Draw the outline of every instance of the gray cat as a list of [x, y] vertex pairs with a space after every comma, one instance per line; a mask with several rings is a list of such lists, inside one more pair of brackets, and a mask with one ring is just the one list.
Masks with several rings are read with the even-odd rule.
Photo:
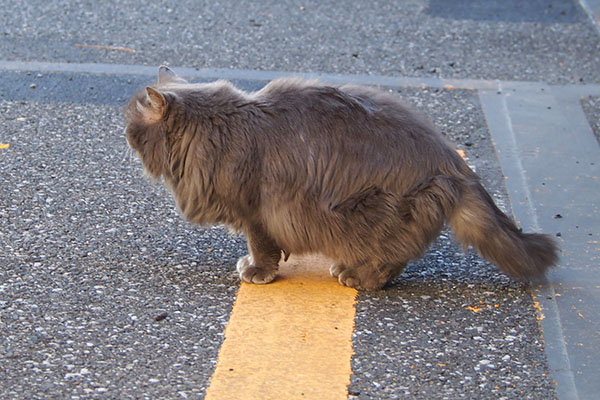
[[269, 283], [275, 278], [281, 257], [294, 253], [320, 253], [335, 261], [329, 271], [341, 284], [359, 289], [379, 289], [396, 277], [410, 260], [420, 257], [447, 221], [458, 239], [464, 246], [473, 245], [484, 258], [489, 260], [510, 276], [518, 278], [539, 277], [557, 261], [557, 245], [548, 235], [522, 233], [511, 219], [498, 209], [476, 175], [432, 124], [392, 95], [372, 88], [352, 85], [330, 86], [314, 81], [283, 79], [273, 81], [257, 92], [247, 94], [225, 81], [203, 84], [190, 84], [166, 67], [160, 67], [157, 85], [147, 87], [133, 97], [126, 109], [126, 137], [130, 146], [137, 151], [147, 172], [155, 179], [162, 178], [173, 194], [179, 209], [186, 219], [197, 224], [223, 223], [246, 234], [250, 254], [238, 260], [237, 269], [244, 282]]

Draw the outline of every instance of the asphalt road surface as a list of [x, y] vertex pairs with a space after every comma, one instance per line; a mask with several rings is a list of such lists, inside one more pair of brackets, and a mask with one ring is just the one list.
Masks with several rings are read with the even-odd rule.
[[[235, 269], [236, 259], [246, 253], [245, 240], [222, 227], [195, 227], [182, 220], [166, 190], [143, 175], [140, 161], [128, 150], [123, 134], [122, 108], [131, 94], [153, 80], [156, 66], [167, 63], [195, 82], [227, 77], [246, 90], [260, 89], [270, 77], [294, 73], [318, 75], [329, 81], [353, 80], [392, 91], [426, 113], [461, 150], [502, 209], [514, 213], [526, 230], [540, 229], [557, 236], [563, 248], [563, 260], [548, 284], [538, 286], [512, 281], [470, 251], [465, 254], [445, 231], [422, 259], [413, 263], [391, 286], [381, 291], [359, 293], [356, 299], [348, 398], [591, 399], [598, 391], [600, 324], [595, 306], [599, 298], [598, 266], [598, 142], [600, 114], [600, 30], [593, 20], [599, 9], [596, 1], [540, 0], [521, 2], [408, 0], [367, 2], [325, 1], [197, 2], [136, 2], [0, 1], [0, 399], [93, 398], [204, 398], [219, 359], [219, 351], [240, 284]], [[564, 174], [536, 170], [551, 171], [559, 163]], [[527, 136], [543, 130], [548, 136]]]

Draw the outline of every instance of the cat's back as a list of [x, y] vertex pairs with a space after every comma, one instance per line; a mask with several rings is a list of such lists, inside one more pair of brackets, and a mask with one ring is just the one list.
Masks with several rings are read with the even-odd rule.
[[432, 146], [445, 148], [446, 144], [436, 127], [421, 113], [405, 103], [399, 96], [377, 88], [352, 84], [338, 85], [324, 84], [317, 80], [305, 80], [297, 78], [280, 78], [272, 81], [261, 90], [254, 94], [256, 99], [267, 106], [276, 118], [286, 119], [288, 123], [307, 133], [313, 133], [323, 140], [322, 131], [326, 128], [330, 139], [336, 137], [369, 142], [371, 146], [379, 142], [382, 151], [397, 147], [405, 147], [410, 144]]
[[362, 111], [374, 111], [369, 109], [375, 107], [376, 98], [369, 99], [371, 95], [368, 88], [357, 86], [351, 88], [356, 92], [363, 90], [363, 96], [359, 98], [350, 93], [340, 86], [326, 84], [316, 80], [307, 80], [291, 77], [293, 78], [282, 78], [273, 80], [262, 89], [256, 93], [256, 97], [264, 101], [270, 102], [275, 105], [317, 109], [319, 107], [323, 110], [347, 108], [356, 111], [357, 107], [363, 109]]
[[432, 126], [421, 114], [405, 103], [398, 96], [376, 88], [352, 84], [334, 85], [323, 83], [316, 79], [308, 80], [293, 77], [275, 79], [269, 83], [262, 89], [255, 93], [255, 97], [282, 112], [294, 110], [307, 115], [325, 114], [338, 119], [342, 118], [352, 125], [368, 123], [373, 124], [397, 126], [407, 123], [422, 127], [426, 130], [432, 130]]
[[295, 77], [287, 77], [283, 78], [278, 78], [271, 81], [255, 94], [257, 98], [266, 99], [272, 99], [291, 96], [289, 95], [300, 95], [308, 93], [312, 89], [325, 86], [317, 80], [307, 80]]
[[[381, 176], [387, 183], [380, 182], [384, 186], [401, 184], [406, 186], [428, 174], [444, 168], [446, 164], [456, 164], [454, 153], [451, 146], [428, 120], [401, 100], [397, 95], [376, 88], [351, 84], [337, 86], [324, 84], [318, 81], [286, 78], [274, 80], [254, 95], [270, 108], [269, 117], [263, 125], [262, 135], [269, 139], [262, 142], [265, 147], [266, 165], [273, 166], [273, 171], [286, 164], [290, 170], [284, 172], [291, 176], [305, 170], [307, 165], [312, 166], [311, 179], [323, 179], [322, 187], [331, 187], [333, 181], [345, 182], [356, 180], [358, 185], [372, 183], [375, 177]], [[392, 178], [399, 174], [407, 174], [406, 165], [412, 166], [412, 172], [402, 180]], [[294, 149], [294, 152], [282, 152], [282, 149]], [[361, 171], [360, 177], [353, 171]]]

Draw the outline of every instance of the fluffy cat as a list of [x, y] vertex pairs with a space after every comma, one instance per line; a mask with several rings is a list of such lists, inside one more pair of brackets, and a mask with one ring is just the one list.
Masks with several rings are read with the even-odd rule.
[[353, 85], [330, 86], [314, 81], [283, 79], [273, 81], [257, 92], [247, 94], [225, 81], [192, 85], [163, 65], [159, 70], [158, 83], [137, 93], [126, 108], [126, 137], [129, 144], [138, 154], [147, 172], [155, 179], [162, 178], [173, 194], [178, 207], [185, 218], [195, 224], [225, 224], [245, 233], [250, 253], [238, 261], [237, 269], [244, 282], [267, 283], [275, 278], [281, 257], [294, 253], [320, 253], [336, 261], [329, 270], [341, 284], [359, 289], [379, 289], [396, 277], [410, 260], [420, 257], [447, 221], [458, 240], [465, 246], [473, 245], [482, 257], [492, 262], [508, 275], [517, 278], [539, 277], [557, 261], [557, 245], [548, 235], [522, 233], [511, 219], [498, 209], [476, 175], [432, 124], [392, 95], [372, 88]]

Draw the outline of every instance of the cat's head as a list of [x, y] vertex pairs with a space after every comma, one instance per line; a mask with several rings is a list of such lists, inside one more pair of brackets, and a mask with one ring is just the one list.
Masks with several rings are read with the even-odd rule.
[[126, 121], [125, 136], [130, 147], [137, 152], [147, 172], [155, 179], [166, 174], [168, 161], [167, 140], [168, 129], [167, 118], [176, 96], [172, 89], [178, 85], [187, 83], [184, 79], [178, 76], [171, 70], [162, 65], [159, 69], [157, 85], [149, 86], [135, 94], [128, 104], [125, 110], [125, 117]]

